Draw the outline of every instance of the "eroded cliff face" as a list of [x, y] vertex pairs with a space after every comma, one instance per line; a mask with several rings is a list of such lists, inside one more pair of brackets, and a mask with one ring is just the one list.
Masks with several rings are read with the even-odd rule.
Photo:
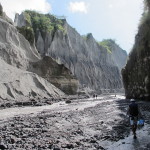
[[120, 73], [118, 68], [113, 60], [112, 53], [107, 52], [107, 50], [98, 44], [95, 40], [91, 34], [86, 37], [86, 39], [85, 39], [66, 23], [65, 24], [66, 33], [65, 35], [60, 31], [59, 30], [55, 32], [52, 42], [47, 44], [51, 46], [47, 49], [46, 48], [45, 54], [50, 56], [52, 57], [59, 63], [65, 64], [66, 67], [70, 69], [73, 74], [79, 79], [81, 86], [85, 86], [95, 90], [97, 91], [101, 91], [104, 89], [114, 89], [121, 88], [122, 86]]
[[54, 85], [67, 94], [74, 95], [72, 94], [76, 94], [78, 87], [78, 82], [76, 78], [74, 77], [73, 76], [71, 72], [63, 65], [58, 65], [51, 57], [47, 56], [46, 55], [43, 59], [37, 62], [31, 62], [29, 71], [30, 70], [35, 73], [42, 77]]
[[[72, 90], [72, 93], [76, 91], [78, 82], [68, 69], [64, 65], [60, 65], [56, 63], [56, 61], [52, 59], [47, 57], [47, 59], [41, 57], [36, 48], [35, 45], [30, 43], [23, 35], [19, 33], [17, 29], [4, 13], [1, 4], [0, 7], [0, 71], [0, 102], [17, 101], [26, 101], [34, 97], [37, 99], [50, 98], [57, 98], [66, 94], [60, 90], [49, 82], [57, 79], [59, 86], [58, 87], [64, 87], [64, 91], [67, 91], [67, 87], [70, 86], [68, 90]], [[60, 74], [55, 77], [53, 75], [54, 72], [60, 72]], [[36, 69], [32, 69], [36, 64]], [[65, 83], [60, 81], [65, 79]], [[47, 72], [41, 72], [46, 70], [47, 68]], [[39, 75], [35, 74], [39, 71]], [[72, 80], [75, 81], [71, 85]], [[50, 81], [49, 78], [54, 78]], [[52, 74], [48, 74], [49, 71]], [[75, 87], [72, 88], [75, 83]]]
[[[112, 43], [110, 52], [108, 52], [106, 48], [102, 46], [93, 38], [92, 34], [88, 34], [86, 37], [82, 37], [79, 33], [68, 24], [65, 19], [59, 20], [61, 19], [54, 18], [50, 15], [48, 16], [53, 24], [56, 24], [59, 22], [59, 27], [55, 25], [53, 26], [53, 30], [49, 32], [45, 32], [38, 28], [35, 29], [33, 17], [32, 12], [28, 13], [30, 21], [24, 17], [27, 16], [27, 12], [25, 12], [20, 15], [17, 15], [15, 21], [16, 26], [20, 28], [24, 27], [25, 25], [30, 27], [34, 29], [35, 43], [36, 47], [42, 56], [50, 56], [54, 59], [60, 64], [64, 64], [68, 68], [71, 70], [72, 74], [76, 76], [80, 83], [80, 87], [88, 87], [97, 91], [97, 92], [101, 92], [105, 89], [109, 89], [113, 91], [114, 89], [118, 89], [122, 88], [122, 84], [120, 72], [121, 68], [125, 65], [127, 56], [126, 52], [124, 51], [117, 45], [113, 41]], [[24, 18], [24, 25], [21, 24], [19, 20], [23, 20], [21, 19]]]
[[39, 99], [48, 98], [46, 99], [53, 98], [57, 98], [65, 95], [64, 93], [49, 82], [43, 78], [34, 73], [22, 70], [15, 67], [6, 63], [5, 61], [0, 58], [0, 71], [1, 69], [0, 76], [0, 103], [16, 102], [17, 101], [22, 102], [29, 101], [29, 100], [34, 98]]
[[135, 38], [135, 43], [133, 48], [129, 55], [129, 58], [125, 67], [122, 71], [124, 85], [125, 89], [125, 93], [127, 98], [146, 99], [150, 100], [150, 4], [148, 0], [145, 0], [145, 10], [142, 17], [138, 32]]
[[14, 26], [10, 24], [6, 21], [0, 18], [0, 38], [0, 57], [6, 61], [9, 64], [14, 66], [25, 70], [28, 68], [29, 62], [30, 61], [37, 61], [41, 58], [37, 51], [35, 47], [31, 46], [29, 42], [25, 39], [23, 35], [20, 34]]

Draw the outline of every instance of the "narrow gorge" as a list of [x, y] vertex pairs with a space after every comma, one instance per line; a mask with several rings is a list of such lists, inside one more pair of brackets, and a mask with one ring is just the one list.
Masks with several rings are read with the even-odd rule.
[[127, 55], [126, 51], [121, 49], [112, 39], [104, 40], [101, 42], [96, 41], [91, 33], [84, 36], [82, 36], [73, 28], [67, 23], [66, 19], [59, 19], [50, 14], [41, 14], [34, 11], [26, 10], [20, 14], [16, 14], [14, 23], [11, 19], [10, 20], [3, 11], [2, 5], [0, 8], [0, 46], [1, 74], [0, 72], [1, 82], [0, 89], [1, 87], [0, 99], [7, 101], [15, 100], [25, 101], [31, 97], [37, 98], [60, 97], [66, 94], [70, 95], [74, 95], [78, 93], [95, 92], [98, 94], [102, 93], [119, 91], [123, 92], [123, 86], [121, 76], [121, 70], [126, 63]]
[[[29, 41], [25, 39], [23, 35], [19, 33], [17, 29], [14, 25], [13, 21], [7, 17], [3, 10], [1, 5], [0, 16], [0, 71], [0, 97], [1, 103], [8, 103], [16, 101], [22, 101], [22, 102], [30, 100], [34, 98], [37, 99], [42, 99], [44, 98], [49, 99], [54, 98], [58, 98], [66, 94], [60, 90], [62, 88], [67, 91], [69, 90], [71, 92], [68, 94], [73, 94], [77, 89], [78, 85], [78, 81], [64, 65], [60, 65], [54, 60], [50, 58], [41, 57], [34, 45], [31, 45]], [[47, 81], [53, 80], [53, 84], [57, 82], [57, 85], [60, 89], [56, 88], [55, 86], [49, 82]], [[43, 65], [41, 68], [41, 64], [45, 64], [49, 66], [45, 70]], [[34, 70], [38, 71], [39, 75], [35, 74]], [[50, 78], [47, 80], [45, 79]], [[63, 77], [63, 82], [62, 80]]]
[[[91, 34], [87, 34], [86, 36], [82, 36], [73, 28], [67, 23], [66, 19], [59, 19], [49, 14], [45, 15], [32, 11], [26, 11], [21, 14], [16, 14], [15, 21], [15, 25], [24, 36], [36, 47], [42, 57], [46, 56], [50, 56], [60, 64], [64, 64], [79, 81], [79, 89], [86, 88], [96, 91], [98, 93], [106, 92], [108, 89], [111, 93], [124, 87], [123, 86], [120, 72], [126, 63], [127, 55], [126, 51], [122, 50], [115, 42], [114, 40], [105, 40], [101, 42], [97, 42]], [[30, 35], [28, 35], [28, 31], [32, 31]]]
[[[135, 1], [130, 1], [118, 0], [119, 2], [113, 0], [96, 1], [98, 9], [94, 8], [96, 15], [93, 15], [91, 11], [86, 12], [86, 2], [88, 1], [87, 10], [94, 6], [95, 1], [87, 0], [77, 1], [68, 0], [63, 2], [46, 0], [27, 0], [23, 1], [13, 0], [1, 0], [6, 12], [11, 7], [15, 8], [15, 12], [21, 8], [20, 14], [13, 14], [15, 18], [13, 22], [7, 15], [0, 3], [0, 149], [19, 150], [66, 150], [70, 149], [77, 150], [150, 150], [150, 101], [150, 4], [149, 0], [144, 0], [145, 4], [144, 12], [138, 28], [138, 32], [135, 38], [135, 43], [132, 50], [129, 54], [119, 46], [126, 44], [126, 49], [130, 44], [130, 27], [129, 21], [135, 21], [132, 17], [133, 10], [137, 6]], [[44, 5], [40, 5], [44, 3], [48, 13], [51, 12], [50, 8], [55, 9], [59, 12], [60, 7], [67, 10], [66, 6], [73, 5], [75, 9], [80, 8], [78, 15], [68, 10], [67, 14], [80, 26], [92, 26], [100, 36], [101, 41], [96, 40], [96, 36], [94, 32], [83, 35], [77, 31], [80, 28], [75, 29], [69, 24], [72, 24], [68, 18], [47, 14], [40, 13], [38, 6], [43, 9]], [[83, 16], [87, 15], [89, 22], [78, 20], [73, 16], [81, 17], [81, 7], [84, 8]], [[130, 109], [133, 101], [138, 104], [137, 108], [133, 103], [133, 108], [136, 108], [136, 115], [126, 113]], [[114, 37], [118, 40], [110, 39], [105, 39], [101, 29], [103, 22], [105, 27], [104, 32], [110, 34], [105, 37]], [[90, 16], [96, 20], [93, 25], [89, 20]], [[34, 10], [30, 6], [38, 7]], [[114, 15], [114, 9], [118, 14]], [[122, 13], [128, 16], [126, 19]], [[113, 33], [121, 35], [117, 37]], [[144, 124], [139, 123], [144, 120]], [[132, 9], [128, 9], [129, 5]], [[98, 29], [95, 25], [98, 24]], [[136, 99], [131, 101], [130, 99]], [[110, 27], [117, 26], [114, 28]]]
[[150, 33], [150, 4], [149, 0], [145, 0], [145, 7], [144, 11], [139, 27], [138, 32], [135, 38], [135, 43], [132, 50], [129, 55], [129, 58], [125, 67], [122, 71], [123, 79], [125, 90], [125, 94], [127, 98], [141, 99], [148, 100], [150, 99], [150, 39], [149, 41]]

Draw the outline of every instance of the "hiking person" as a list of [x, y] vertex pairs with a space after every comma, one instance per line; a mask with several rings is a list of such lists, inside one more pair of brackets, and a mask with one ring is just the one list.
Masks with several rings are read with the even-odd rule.
[[93, 94], [93, 98], [95, 99], [95, 94]]
[[97, 100], [97, 93], [95, 96]]
[[130, 123], [132, 130], [134, 136], [133, 137], [135, 140], [137, 138], [136, 135], [137, 124], [138, 118], [141, 114], [137, 103], [136, 103], [134, 99], [132, 99], [130, 100], [131, 104], [130, 102], [128, 109], [127, 114], [128, 115], [130, 119]]

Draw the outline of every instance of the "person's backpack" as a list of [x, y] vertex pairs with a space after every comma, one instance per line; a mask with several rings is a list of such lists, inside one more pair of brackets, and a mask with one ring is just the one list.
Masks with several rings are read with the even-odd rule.
[[129, 107], [129, 114], [132, 116], [138, 116], [138, 112], [139, 114], [138, 109], [138, 105], [134, 103], [135, 104], [130, 104]]

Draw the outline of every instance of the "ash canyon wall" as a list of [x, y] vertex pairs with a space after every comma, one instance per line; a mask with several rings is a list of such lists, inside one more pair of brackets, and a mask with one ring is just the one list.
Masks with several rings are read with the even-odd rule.
[[104, 89], [118, 89], [122, 88], [121, 73], [121, 68], [125, 65], [127, 57], [126, 52], [119, 47], [113, 40], [106, 40], [102, 42], [97, 42], [93, 37], [91, 33], [83, 37], [74, 29], [69, 25], [65, 19], [58, 19], [49, 14], [45, 15], [30, 11], [26, 11], [21, 14], [16, 14], [15, 22], [11, 21], [3, 11], [1, 4], [0, 6], [0, 77], [0, 96], [1, 100], [24, 100], [28, 99], [30, 95], [41, 98], [46, 97], [58, 97], [63, 96], [66, 94], [76, 94], [77, 90], [82, 87], [87, 87], [90, 89], [100, 92]]
[[[55, 81], [56, 79], [59, 84], [58, 87], [63, 87], [66, 91], [68, 87], [70, 91], [71, 86], [73, 86], [73, 91], [77, 86], [78, 82], [68, 69], [64, 65], [60, 65], [56, 63], [56, 61], [51, 58], [45, 58], [41, 57], [37, 50], [35, 46], [30, 44], [28, 40], [26, 40], [24, 36], [18, 32], [17, 28], [15, 27], [13, 23], [6, 15], [3, 11], [2, 7], [0, 5], [0, 71], [0, 97], [1, 101], [9, 102], [9, 100], [14, 101], [19, 100], [17, 101], [22, 101], [30, 99], [30, 97], [43, 98], [57, 98], [66, 94], [45, 79], [51, 77], [51, 80]], [[34, 72], [35, 68], [41, 76], [38, 75], [31, 71], [31, 68]], [[46, 72], [44, 67], [45, 62], [47, 67], [48, 65]], [[44, 65], [41, 67], [42, 63]], [[76, 87], [73, 85], [75, 83]]]
[[[46, 15], [38, 14], [32, 11], [24, 11], [21, 15], [17, 14], [15, 20], [15, 24], [19, 29], [20, 31], [28, 40], [29, 38], [26, 33], [26, 29], [28, 28], [33, 31], [34, 34], [29, 36], [31, 37], [34, 36], [33, 43], [39, 52], [42, 57], [49, 56], [55, 60], [60, 64], [64, 64], [72, 73], [79, 81], [79, 87], [87, 87], [94, 90], [99, 91], [106, 89], [118, 89], [122, 88], [122, 84], [120, 72], [121, 68], [125, 65], [127, 57], [127, 53], [123, 50], [112, 40], [106, 40], [103, 42], [98, 42], [93, 38], [92, 34], [87, 34], [87, 36], [82, 36], [73, 28], [69, 25], [65, 19], [58, 19], [51, 15]], [[46, 19], [53, 24], [49, 25], [50, 31], [48, 28], [43, 30], [39, 24], [42, 17]]]
[[139, 27], [138, 32], [135, 38], [135, 43], [133, 48], [129, 55], [129, 58], [125, 67], [122, 71], [124, 87], [125, 87], [125, 93], [127, 98], [143, 99], [150, 100], [150, 2], [149, 0], [145, 0], [145, 9], [143, 14], [141, 20]]

